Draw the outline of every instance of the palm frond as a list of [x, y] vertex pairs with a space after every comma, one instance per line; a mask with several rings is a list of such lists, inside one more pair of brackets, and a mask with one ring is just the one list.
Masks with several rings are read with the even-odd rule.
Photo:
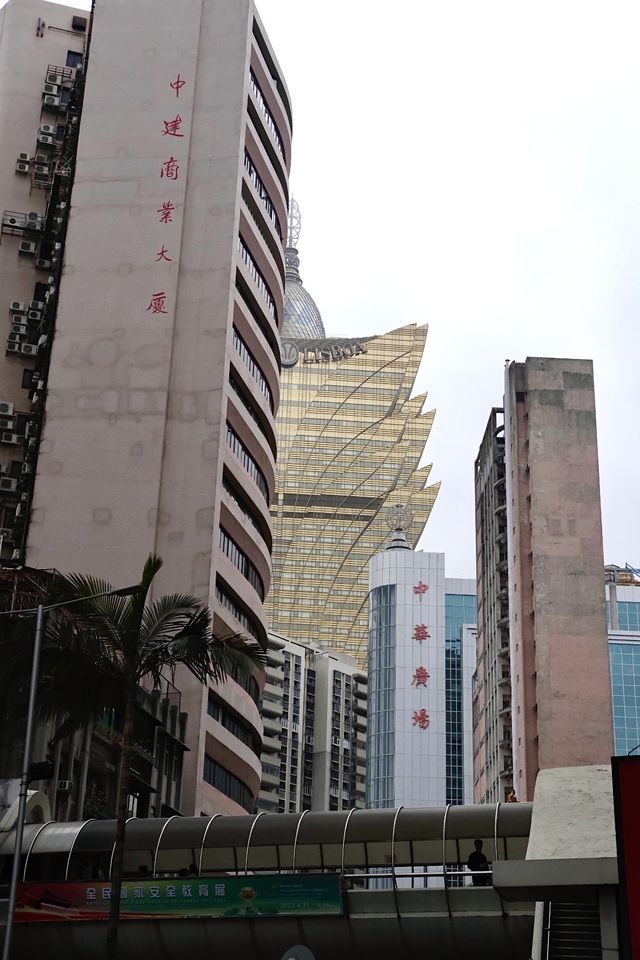
[[144, 648], [148, 643], [172, 637], [182, 630], [200, 607], [199, 601], [192, 596], [180, 594], [173, 594], [163, 596], [146, 606], [143, 615], [140, 632], [140, 648]]

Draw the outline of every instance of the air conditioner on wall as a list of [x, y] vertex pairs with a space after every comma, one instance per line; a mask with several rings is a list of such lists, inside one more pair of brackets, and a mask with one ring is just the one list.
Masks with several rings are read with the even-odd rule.
[[19, 434], [8, 432], [2, 432], [0, 435], [0, 442], [15, 445], [20, 444], [21, 438]]
[[53, 145], [55, 141], [53, 136], [44, 134], [39, 134], [37, 138], [38, 143], [45, 145]]
[[61, 84], [63, 79], [62, 74], [54, 70], [52, 70], [47, 72], [46, 79], [46, 84], [52, 84], [58, 86]]
[[0, 539], [7, 541], [13, 542], [14, 538], [14, 533], [12, 529], [4, 527], [0, 527]]
[[22, 152], [18, 154], [17, 159], [18, 162], [24, 162], [29, 163], [32, 158], [30, 154], [23, 152]]
[[11, 416], [14, 412], [14, 403], [3, 401], [5, 402], [0, 402], [0, 415], [7, 415]]
[[0, 430], [6, 430], [13, 431], [14, 426], [15, 422], [13, 418], [0, 418]]
[[45, 95], [43, 99], [44, 104], [49, 107], [53, 107], [56, 108], [60, 106], [60, 97], [52, 95]]
[[36, 267], [40, 269], [49, 269], [51, 266], [51, 260], [44, 259], [39, 257], [36, 261]]
[[44, 174], [48, 175], [50, 170], [50, 166], [48, 164], [40, 163], [34, 165], [34, 169], [35, 173]]
[[19, 253], [24, 254], [35, 255], [36, 251], [36, 242], [22, 240], [19, 245]]
[[42, 312], [39, 310], [30, 309], [27, 316], [29, 321], [37, 322], [41, 320], [42, 316]]
[[6, 348], [6, 353], [20, 353], [20, 344], [13, 342], [8, 342]]
[[56, 131], [55, 125], [47, 124], [42, 124], [40, 127], [40, 133], [46, 135], [55, 135]]
[[10, 302], [10, 311], [17, 313], [26, 313], [27, 309], [27, 304], [24, 302], [15, 300]]
[[49, 155], [45, 153], [36, 153], [33, 159], [35, 164], [38, 164], [48, 166], [50, 161]]
[[21, 335], [25, 335], [28, 331], [28, 326], [25, 324], [11, 324], [11, 334]]
[[45, 307], [45, 302], [41, 300], [36, 300], [34, 299], [29, 302], [29, 309], [36, 311], [43, 311]]
[[28, 162], [21, 161], [17, 161], [16, 166], [16, 173], [25, 174], [29, 174], [30, 166]]
[[0, 492], [16, 492], [18, 483], [17, 479], [6, 477], [0, 477]]
[[50, 83], [46, 82], [43, 87], [43, 94], [58, 95], [60, 91], [59, 84], [54, 82], [55, 83]]
[[38, 351], [38, 346], [35, 344], [31, 344], [27, 343], [21, 346], [20, 351], [23, 355], [36, 356]]
[[14, 343], [20, 343], [21, 339], [21, 336], [13, 332], [8, 335], [7, 340], [9, 344]]

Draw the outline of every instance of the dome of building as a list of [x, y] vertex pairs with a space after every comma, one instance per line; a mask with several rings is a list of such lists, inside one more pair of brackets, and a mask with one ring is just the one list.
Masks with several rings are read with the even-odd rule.
[[300, 215], [298, 205], [292, 197], [289, 214], [287, 244], [285, 251], [285, 283], [284, 318], [281, 333], [282, 339], [322, 339], [326, 336], [320, 312], [315, 302], [303, 285], [299, 270], [299, 258], [297, 246], [300, 230]]

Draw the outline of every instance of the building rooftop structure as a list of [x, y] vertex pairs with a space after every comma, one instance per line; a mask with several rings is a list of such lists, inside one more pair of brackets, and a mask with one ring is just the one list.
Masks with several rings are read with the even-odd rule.
[[299, 270], [300, 261], [297, 247], [300, 233], [301, 219], [298, 205], [292, 197], [290, 204], [288, 220], [287, 243], [285, 250], [285, 286], [284, 317], [282, 331], [282, 338], [305, 339], [320, 339], [325, 337], [325, 330], [320, 312], [314, 300], [303, 285]]

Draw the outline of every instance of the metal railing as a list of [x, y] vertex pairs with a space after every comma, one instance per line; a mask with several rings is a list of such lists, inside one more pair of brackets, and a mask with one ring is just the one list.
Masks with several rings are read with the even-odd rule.
[[254, 72], [250, 69], [250, 86], [261, 111], [264, 123], [272, 138], [276, 144], [283, 159], [286, 163], [286, 157], [283, 140], [274, 117], [265, 99]]
[[282, 233], [279, 220], [273, 203], [267, 189], [258, 172], [247, 150], [245, 148], [244, 159], [244, 166], [250, 180], [253, 184], [259, 196], [267, 215], [274, 226], [281, 240], [282, 240]]
[[238, 236], [238, 250], [242, 259], [247, 267], [251, 276], [267, 306], [267, 311], [272, 318], [277, 324], [277, 314], [274, 298], [268, 285], [253, 256], [241, 236]]

